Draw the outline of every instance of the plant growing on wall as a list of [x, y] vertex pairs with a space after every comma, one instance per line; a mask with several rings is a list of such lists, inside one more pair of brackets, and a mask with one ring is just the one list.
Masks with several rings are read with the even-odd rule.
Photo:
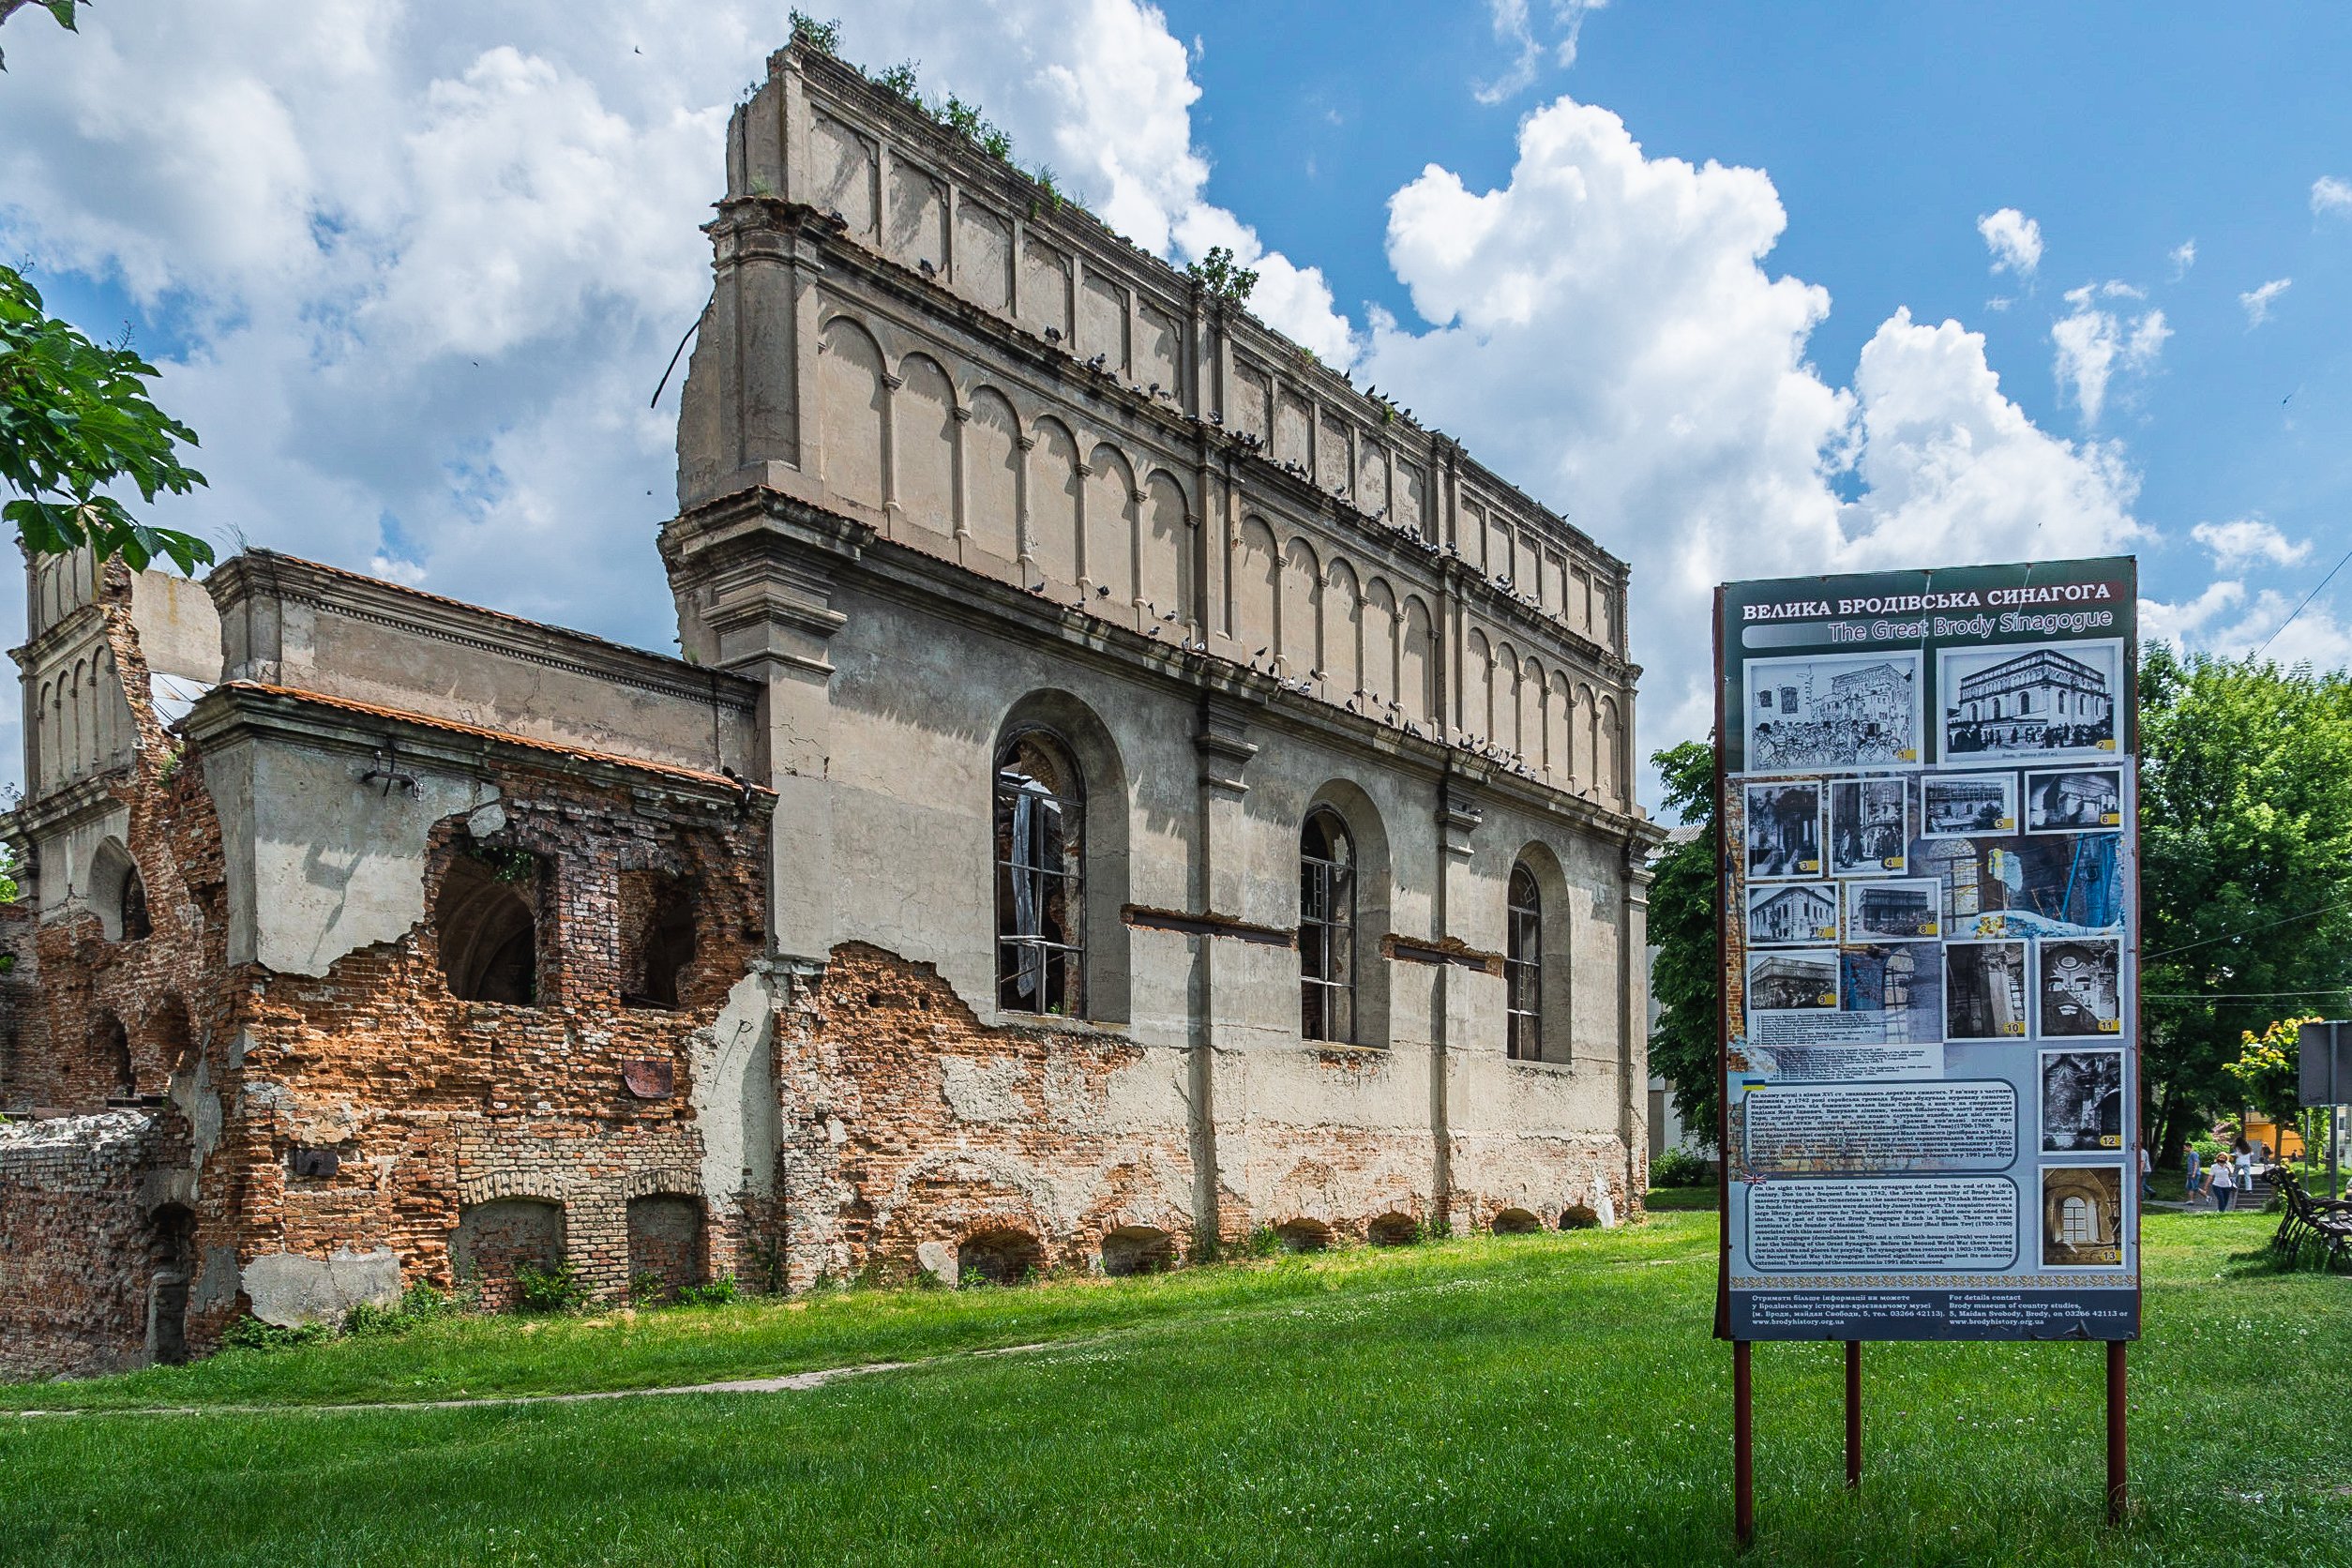
[[464, 852], [490, 868], [499, 882], [513, 884], [525, 884], [535, 881], [539, 868], [539, 858], [529, 851], [513, 847], [469, 841]]
[[794, 8], [788, 13], [792, 42], [829, 56], [838, 56], [840, 42], [840, 22], [837, 19], [820, 21]]
[[1229, 247], [1211, 247], [1205, 257], [1185, 266], [1187, 274], [1213, 296], [1232, 304], [1243, 304], [1248, 299], [1259, 279], [1258, 271], [1236, 265], [1234, 253]]

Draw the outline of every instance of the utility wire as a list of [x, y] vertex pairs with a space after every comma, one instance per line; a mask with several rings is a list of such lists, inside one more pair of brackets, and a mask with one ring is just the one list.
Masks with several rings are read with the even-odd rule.
[[2352, 907], [2352, 898], [2335, 904], [2300, 912], [2254, 926], [2152, 953], [2140, 955], [2142, 963], [2153, 961], [2218, 942], [2230, 941], [2299, 920], [2311, 919]]
[[2252, 657], [2258, 661], [2270, 645], [2318, 595], [2347, 562], [2352, 562], [2352, 550], [2348, 550], [2305, 597], [2292, 613], [2275, 629]]
[[2281, 991], [2254, 992], [2144, 993], [2143, 1000], [2247, 1000], [2352, 994], [2352, 987], [2339, 987]]

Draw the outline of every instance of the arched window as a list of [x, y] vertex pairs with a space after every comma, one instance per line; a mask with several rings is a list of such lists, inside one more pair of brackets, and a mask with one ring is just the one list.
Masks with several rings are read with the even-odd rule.
[[2088, 1245], [2095, 1240], [2091, 1205], [2080, 1196], [2067, 1196], [2061, 1203], [2061, 1239], [2070, 1245]]
[[450, 859], [438, 899], [436, 922], [442, 968], [452, 995], [459, 1000], [536, 1005], [536, 918], [540, 861], [525, 852], [468, 845]]
[[1302, 1033], [1305, 1039], [1351, 1043], [1355, 1040], [1354, 953], [1356, 916], [1355, 856], [1353, 841], [1338, 814], [1324, 807], [1309, 814], [1302, 835], [1299, 942], [1302, 974]]
[[120, 897], [120, 920], [123, 941], [143, 940], [152, 934], [152, 925], [143, 881], [134, 867], [127, 875]]
[[1013, 736], [996, 760], [994, 793], [999, 1005], [1005, 1011], [1077, 1016], [1083, 1012], [1083, 856], [1084, 792], [1078, 772], [1067, 750], [1047, 732], [1033, 730]]
[[1540, 895], [1534, 875], [1524, 864], [1515, 867], [1508, 883], [1506, 944], [1504, 971], [1506, 985], [1506, 1051], [1511, 1060], [1542, 1061], [1541, 919]]

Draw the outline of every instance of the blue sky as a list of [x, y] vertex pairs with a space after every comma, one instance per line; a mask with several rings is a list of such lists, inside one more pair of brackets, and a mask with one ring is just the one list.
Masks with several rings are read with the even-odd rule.
[[[1705, 590], [1720, 578], [2133, 550], [2152, 632], [2236, 653], [2265, 641], [2352, 539], [2352, 13], [2342, 8], [1700, 6], [1658, 0], [1208, 4], [1208, 0], [866, 0], [843, 16], [845, 52], [871, 68], [913, 59], [927, 86], [973, 98], [1115, 227], [1178, 262], [1231, 243], [1264, 274], [1253, 306], [1276, 325], [1390, 390], [1633, 562], [1644, 750], [1703, 730]], [[172, 406], [201, 430], [210, 490], [157, 514], [218, 540], [265, 543], [658, 648], [675, 630], [649, 539], [669, 507], [674, 393], [644, 402], [707, 284], [700, 222], [718, 189], [725, 115], [786, 32], [784, 7], [741, 0], [321, 0], [291, 11], [274, 0], [101, 0], [74, 38], [28, 11], [8, 25], [0, 102], [0, 253], [33, 259], [53, 302], [98, 334], [130, 322]], [[2352, 659], [2352, 569], [2271, 650], [2332, 665]]]
[[[1441, 8], [1390, 1], [1349, 7], [1349, 25], [1333, 30], [1329, 6], [1275, 0], [1246, 7], [1183, 0], [1166, 7], [1171, 28], [1197, 46], [1198, 133], [1212, 159], [1211, 198], [1248, 216], [1270, 245], [1320, 264], [1341, 302], [1367, 299], [1410, 312], [1383, 250], [1386, 196], [1436, 160], [1478, 188], [1508, 180], [1516, 118], [1562, 91], [1619, 113], [1648, 153], [1756, 166], [1769, 173], [1790, 219], [1769, 266], [1826, 286], [1834, 309], [1811, 338], [1811, 355], [1833, 381], [1849, 377], [1864, 339], [1897, 308], [1982, 331], [2003, 390], [2046, 430], [2080, 433], [2080, 407], [2061, 395], [2050, 334], [2073, 287], [2119, 280], [2143, 289], [2173, 330], [2155, 368], [2117, 386], [2098, 428], [2124, 444], [2142, 482], [2136, 514], [2161, 535], [2137, 541], [2147, 592], [2164, 601], [2191, 601], [2214, 580], [2214, 561], [2188, 535], [2196, 523], [2259, 518], [2313, 550], [2298, 564], [2247, 574], [2248, 588], [2275, 587], [2299, 598], [2352, 543], [2352, 213], [2314, 213], [2311, 188], [2322, 177], [2352, 178], [2352, 8], [2076, 4], [1750, 7], [1624, 0], [1583, 18], [1573, 66], [1548, 56], [1528, 87], [1485, 105], [1472, 85], [1500, 80], [1514, 53], [1488, 26], [1432, 21]], [[2031, 282], [1991, 274], [1977, 219], [2011, 206], [2038, 222], [2045, 248]], [[2262, 326], [2251, 326], [2239, 294], [2290, 278]], [[1538, 40], [1561, 37], [1533, 2]]]

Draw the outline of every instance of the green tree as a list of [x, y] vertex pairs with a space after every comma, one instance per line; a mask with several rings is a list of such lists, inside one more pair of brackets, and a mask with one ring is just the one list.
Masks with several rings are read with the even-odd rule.
[[1721, 897], [1715, 856], [1715, 757], [1708, 744], [1687, 742], [1651, 755], [1661, 776], [1666, 803], [1684, 824], [1698, 827], [1697, 836], [1669, 846], [1656, 862], [1649, 903], [1649, 939], [1658, 951], [1651, 971], [1652, 994], [1662, 1009], [1651, 1037], [1651, 1070], [1671, 1082], [1676, 1110], [1692, 1135], [1710, 1148], [1715, 1147], [1721, 1086], [1717, 917]]
[[159, 492], [187, 493], [205, 480], [177, 459], [178, 445], [196, 445], [195, 432], [160, 411], [146, 395], [155, 369], [126, 346], [101, 346], [47, 312], [38, 290], [15, 269], [0, 265], [0, 486], [14, 494], [0, 513], [34, 554], [61, 553], [90, 544], [102, 558], [119, 554], [135, 569], [164, 554], [188, 572], [214, 558], [210, 546], [194, 535], [139, 523], [109, 489], [127, 484], [150, 505]]
[[2352, 675], [2197, 656], [2184, 660], [2159, 644], [2147, 652], [2140, 674], [2143, 1059], [2153, 1142], [2169, 1164], [2191, 1131], [2215, 1110], [2241, 1104], [2241, 1087], [2228, 1071], [2249, 1033], [2258, 1035], [2277, 1018], [2315, 1007], [2340, 1012], [2352, 974]]

